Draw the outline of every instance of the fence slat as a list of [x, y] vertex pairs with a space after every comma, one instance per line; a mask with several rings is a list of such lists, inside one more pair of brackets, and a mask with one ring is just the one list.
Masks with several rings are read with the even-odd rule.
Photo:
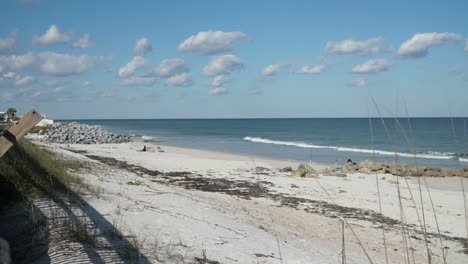
[[4, 131], [0, 137], [0, 158], [18, 141], [28, 133], [42, 118], [40, 114], [34, 110], [32, 110], [24, 115], [18, 122], [18, 123], [12, 126], [8, 129]]

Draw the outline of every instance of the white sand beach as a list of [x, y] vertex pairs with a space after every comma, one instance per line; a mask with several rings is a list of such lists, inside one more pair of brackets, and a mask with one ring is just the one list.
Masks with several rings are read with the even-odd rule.
[[[69, 158], [86, 161], [86, 168], [74, 173], [99, 190], [99, 195], [87, 194], [83, 198], [110, 222], [127, 235], [134, 235], [141, 243], [143, 254], [154, 263], [195, 263], [194, 258], [204, 255], [213, 263], [341, 263], [344, 238], [346, 263], [386, 263], [382, 229], [384, 230], [389, 263], [405, 263], [407, 259], [419, 263], [428, 263], [425, 235], [420, 223], [425, 221], [432, 263], [444, 263], [442, 255], [446, 255], [446, 263], [467, 263], [468, 257], [464, 252], [462, 241], [466, 236], [464, 208], [460, 177], [434, 178], [419, 178], [397, 177], [389, 174], [371, 175], [361, 173], [349, 174], [345, 177], [323, 175], [303, 178], [291, 176], [291, 172], [279, 172], [286, 166], [297, 168], [298, 162], [244, 156], [208, 151], [165, 146], [139, 142], [120, 144], [82, 145], [42, 144], [51, 150]], [[379, 214], [379, 202], [376, 179], [380, 186], [382, 215]], [[311, 164], [317, 170], [325, 169], [327, 165]], [[148, 146], [148, 151], [141, 152], [143, 145]], [[341, 223], [344, 217], [344, 237]], [[464, 179], [466, 189], [468, 190], [468, 180]], [[431, 206], [428, 189], [433, 202]], [[424, 208], [424, 219], [421, 208], [421, 204]]]

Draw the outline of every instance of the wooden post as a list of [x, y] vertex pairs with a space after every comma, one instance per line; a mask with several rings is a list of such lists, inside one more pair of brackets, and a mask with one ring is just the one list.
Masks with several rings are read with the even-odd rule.
[[29, 132], [42, 118], [40, 114], [34, 110], [32, 110], [24, 115], [17, 123], [6, 130], [4, 130], [0, 136], [0, 158], [15, 144]]

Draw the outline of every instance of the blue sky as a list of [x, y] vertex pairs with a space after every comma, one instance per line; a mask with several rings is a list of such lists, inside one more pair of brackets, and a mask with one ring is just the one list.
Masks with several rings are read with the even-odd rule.
[[364, 117], [377, 112], [372, 102], [374, 97], [384, 115], [405, 115], [405, 105], [410, 116], [468, 116], [468, 27], [468, 1], [170, 1], [91, 1], [13, 0], [0, 2], [0, 108], [15, 106], [21, 113], [33, 107], [55, 119], [98, 118], [231, 118], [278, 117]]

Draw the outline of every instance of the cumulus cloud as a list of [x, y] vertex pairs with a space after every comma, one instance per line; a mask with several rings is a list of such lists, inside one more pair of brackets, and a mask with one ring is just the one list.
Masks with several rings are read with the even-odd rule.
[[[227, 90], [221, 87], [220, 86], [231, 81], [230, 74], [235, 71], [243, 69], [244, 65], [240, 59], [233, 55], [228, 54], [226, 55], [222, 55], [214, 56], [210, 62], [203, 68], [202, 73], [207, 76], [212, 76], [213, 78], [211, 85], [216, 88], [211, 91], [216, 95], [217, 93], [226, 94]], [[218, 87], [221, 90], [217, 90]]]
[[88, 81], [83, 81], [85, 82], [81, 82], [80, 85], [84, 87], [87, 87], [91, 85], [92, 84]]
[[213, 95], [216, 96], [221, 95], [225, 95], [229, 93], [229, 91], [225, 88], [219, 87], [217, 87], [213, 89], [208, 92], [209, 95]]
[[431, 33], [420, 33], [416, 34], [411, 38], [402, 43], [398, 51], [397, 52], [397, 56], [405, 58], [415, 58], [424, 57], [428, 54], [429, 50], [433, 47], [446, 45], [447, 43], [458, 41], [462, 39], [462, 35], [458, 34], [446, 32], [442, 33], [433, 32]]
[[278, 74], [291, 66], [291, 63], [287, 62], [280, 62], [282, 63], [273, 64], [269, 65], [263, 70], [261, 74], [266, 77], [270, 77]]
[[93, 67], [98, 61], [103, 60], [103, 57], [99, 57], [88, 55], [79, 55], [63, 54], [48, 52], [43, 52], [38, 54], [39, 66], [39, 71], [44, 74], [56, 76], [66, 76], [84, 73]]
[[209, 64], [204, 67], [202, 73], [207, 76], [215, 76], [225, 74], [229, 74], [234, 71], [240, 70], [244, 68], [244, 66], [241, 60], [235, 56], [233, 55], [228, 54], [226, 55], [220, 55], [213, 57]]
[[352, 70], [352, 73], [376, 73], [385, 71], [389, 70], [390, 67], [394, 65], [394, 62], [390, 62], [384, 59], [373, 59], [365, 62], [361, 64], [356, 65]]
[[90, 34], [88, 33], [87, 33], [82, 36], [84, 37], [82, 37], [71, 46], [74, 48], [83, 49], [88, 48], [94, 45], [94, 41], [92, 39]]
[[154, 71], [154, 75], [158, 77], [170, 77], [174, 75], [186, 72], [189, 72], [189, 69], [185, 61], [181, 59], [175, 58], [171, 58], [173, 59], [165, 59], [160, 62], [155, 68]]
[[319, 74], [325, 71], [326, 67], [325, 65], [305, 65], [299, 70], [295, 73], [302, 74]]
[[141, 37], [136, 43], [134, 47], [133, 51], [135, 55], [144, 55], [152, 51], [152, 45], [147, 37]]
[[21, 55], [0, 56], [0, 73], [10, 71], [17, 71], [26, 69], [31, 67], [35, 64], [37, 60], [37, 56], [31, 52]]
[[130, 62], [129, 62], [124, 66], [120, 68], [118, 72], [118, 76], [124, 78], [129, 77], [134, 74], [134, 72], [140, 68], [145, 67], [147, 64], [147, 62], [143, 57], [139, 56], [134, 56]]
[[55, 44], [66, 43], [70, 41], [72, 37], [73, 34], [70, 32], [61, 32], [57, 26], [55, 25], [51, 25], [49, 29], [45, 32], [45, 34], [40, 36], [34, 35], [33, 34], [32, 40], [32, 44], [35, 45], [50, 45]]
[[383, 50], [380, 46], [381, 42], [383, 41], [383, 37], [372, 38], [364, 41], [357, 41], [350, 39], [335, 42], [331, 41], [326, 43], [325, 49], [325, 53], [330, 54], [352, 54], [362, 56], [373, 54], [383, 51]]
[[183, 73], [177, 74], [170, 77], [166, 79], [166, 84], [172, 86], [189, 86], [193, 84], [193, 81], [190, 73], [185, 72]]
[[152, 86], [156, 83], [157, 79], [156, 77], [145, 77], [131, 76], [131, 77], [124, 79], [122, 83], [125, 86]]
[[16, 48], [17, 38], [17, 36], [15, 32], [12, 32], [8, 37], [4, 38], [0, 38], [0, 54], [5, 53], [13, 52]]
[[349, 81], [347, 85], [351, 87], [365, 87], [367, 84], [367, 79], [363, 78], [356, 78], [358, 79], [354, 79], [350, 81]]
[[232, 81], [231, 77], [229, 75], [221, 74], [223, 75], [214, 76], [211, 85], [214, 87], [219, 87], [226, 83], [228, 83]]
[[37, 81], [33, 76], [25, 76], [19, 75], [13, 72], [9, 72], [1, 75], [0, 76], [0, 87], [3, 88], [22, 88], [29, 87]]
[[179, 51], [184, 52], [191, 52], [203, 54], [205, 55], [214, 54], [231, 50], [238, 41], [242, 39], [247, 39], [248, 37], [245, 33], [241, 32], [235, 32], [213, 31], [207, 31], [205, 32], [198, 32], [196, 35], [192, 35], [181, 43], [178, 48]]
[[190, 73], [190, 69], [185, 61], [181, 59], [175, 58], [165, 59], [160, 62], [155, 68], [152, 75], [157, 77], [166, 79], [166, 84], [170, 86], [191, 86], [194, 82], [192, 78]]
[[64, 54], [49, 52], [42, 52], [37, 54], [31, 53], [27, 53], [22, 55], [0, 56], [0, 72], [12, 71], [29, 70], [47, 75], [58, 76], [66, 76], [84, 73], [93, 67], [96, 63], [106, 59], [102, 57], [87, 55], [80, 55]]

